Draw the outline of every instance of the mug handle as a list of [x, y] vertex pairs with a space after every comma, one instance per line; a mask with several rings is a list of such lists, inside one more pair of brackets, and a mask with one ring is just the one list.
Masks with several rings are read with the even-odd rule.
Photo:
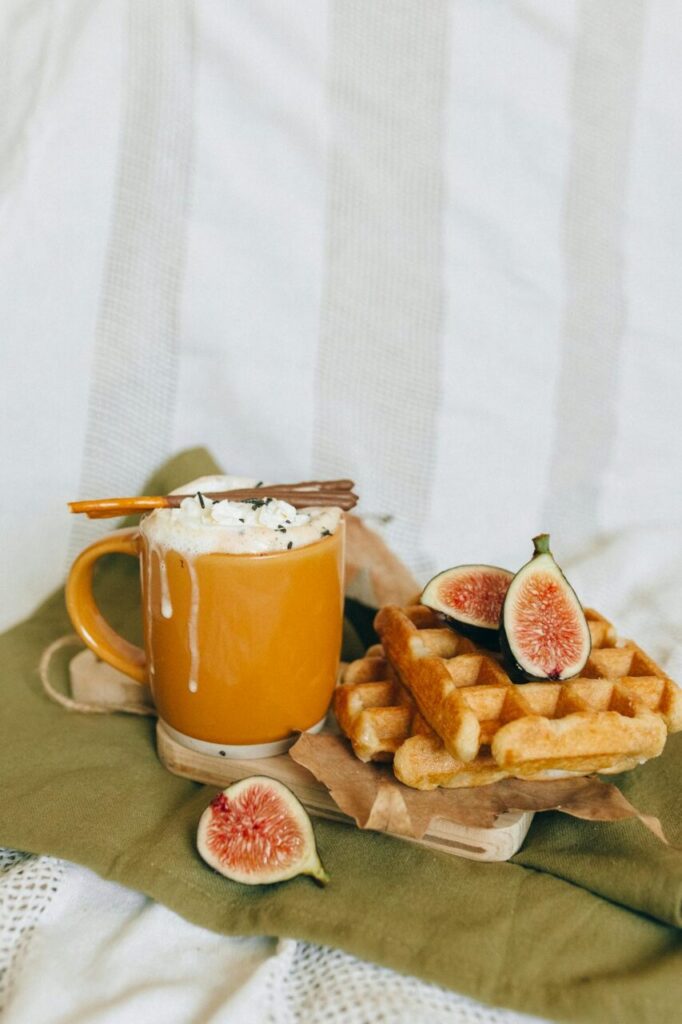
[[139, 557], [139, 532], [137, 526], [114, 531], [86, 547], [78, 556], [72, 566], [66, 584], [65, 594], [67, 609], [74, 627], [84, 642], [101, 659], [141, 684], [147, 683], [146, 659], [145, 652], [118, 634], [104, 618], [96, 605], [92, 590], [92, 577], [95, 563], [104, 555], [115, 552]]

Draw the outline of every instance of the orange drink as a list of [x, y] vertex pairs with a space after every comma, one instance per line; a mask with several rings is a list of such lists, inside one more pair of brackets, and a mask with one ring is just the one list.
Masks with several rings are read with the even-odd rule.
[[[235, 502], [220, 503], [224, 509], [196, 509], [189, 498], [184, 515], [158, 511], [143, 519], [139, 528], [115, 532], [86, 549], [75, 562], [67, 587], [67, 604], [76, 629], [99, 656], [141, 682], [148, 682], [161, 720], [175, 739], [203, 752], [226, 756], [257, 756], [285, 750], [296, 733], [322, 726], [336, 681], [342, 636], [344, 524], [338, 509], [291, 511], [268, 498], [244, 510]], [[94, 560], [112, 549], [140, 556], [145, 646], [144, 652], [120, 638], [102, 618], [93, 602], [90, 583]]]
[[315, 726], [323, 720], [330, 702], [337, 675], [342, 625], [342, 569], [343, 539], [342, 530], [311, 545], [294, 550], [259, 554], [202, 554], [189, 558], [171, 550], [163, 558], [143, 541], [143, 577], [149, 579], [144, 607], [146, 649], [153, 697], [163, 721], [182, 734], [219, 744], [259, 744], [275, 741]]

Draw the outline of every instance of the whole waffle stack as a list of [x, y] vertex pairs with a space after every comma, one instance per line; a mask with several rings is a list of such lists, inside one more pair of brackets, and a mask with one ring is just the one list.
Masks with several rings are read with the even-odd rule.
[[379, 610], [374, 624], [382, 643], [369, 648], [364, 657], [350, 664], [335, 694], [335, 712], [340, 726], [360, 760], [392, 760], [397, 779], [417, 789], [482, 786], [506, 777], [544, 779], [595, 772], [610, 774], [623, 771], [661, 753], [668, 733], [682, 729], [682, 690], [632, 641], [618, 641], [613, 625], [592, 609], [585, 612], [592, 639], [592, 650], [582, 676], [565, 682], [513, 683], [497, 656], [475, 645], [429, 608], [417, 604], [403, 609], [390, 605]]

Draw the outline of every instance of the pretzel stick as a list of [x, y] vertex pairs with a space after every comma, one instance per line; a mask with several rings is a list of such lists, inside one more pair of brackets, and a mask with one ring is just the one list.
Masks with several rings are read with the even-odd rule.
[[[359, 497], [352, 491], [353, 483], [350, 479], [331, 481], [309, 481], [296, 484], [285, 484], [261, 486], [257, 488], [242, 488], [218, 492], [201, 492], [203, 496], [214, 501], [224, 500], [243, 501], [261, 500], [269, 497], [286, 501], [296, 508], [336, 506], [348, 510], [354, 507]], [[69, 508], [74, 513], [83, 513], [93, 519], [107, 518], [146, 512], [159, 508], [178, 507], [188, 494], [97, 499], [69, 502]]]

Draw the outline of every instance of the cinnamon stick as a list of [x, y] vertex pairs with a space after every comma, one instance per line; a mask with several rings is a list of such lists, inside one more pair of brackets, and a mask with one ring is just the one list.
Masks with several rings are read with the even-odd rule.
[[[359, 497], [353, 492], [354, 483], [349, 479], [327, 481], [305, 481], [295, 484], [279, 484], [217, 492], [201, 492], [205, 497], [215, 501], [226, 499], [236, 501], [250, 501], [268, 498], [276, 498], [287, 502], [296, 508], [337, 506], [347, 511], [354, 507]], [[159, 508], [178, 507], [189, 494], [172, 494], [170, 495], [125, 497], [96, 499], [69, 502], [69, 510], [74, 513], [83, 513], [93, 519], [108, 518], [147, 512]]]

